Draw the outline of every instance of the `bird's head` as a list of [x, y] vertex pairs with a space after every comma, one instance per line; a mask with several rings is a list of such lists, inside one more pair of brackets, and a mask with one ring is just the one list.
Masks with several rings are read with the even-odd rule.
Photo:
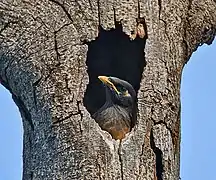
[[120, 79], [116, 77], [98, 76], [98, 77], [103, 83], [107, 88], [106, 94], [109, 99], [110, 100], [115, 104], [116, 104], [127, 107], [133, 106], [136, 100], [136, 93], [132, 85], [126, 81]]

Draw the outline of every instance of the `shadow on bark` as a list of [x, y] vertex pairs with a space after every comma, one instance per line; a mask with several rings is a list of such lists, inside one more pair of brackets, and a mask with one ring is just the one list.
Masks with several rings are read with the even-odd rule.
[[128, 35], [123, 32], [121, 24], [116, 23], [116, 28], [107, 31], [100, 27], [99, 30], [99, 34], [96, 40], [89, 42], [88, 45], [87, 61], [86, 62], [88, 69], [87, 71], [89, 76], [89, 84], [88, 84], [84, 99], [84, 104], [87, 109], [91, 115], [95, 112], [104, 104], [105, 100], [105, 91], [102, 84], [97, 77], [100, 75], [113, 76], [118, 77], [131, 83], [136, 91], [136, 93], [139, 89], [144, 66], [146, 65], [144, 52], [145, 44], [146, 40], [138, 37], [135, 40], [131, 41]]

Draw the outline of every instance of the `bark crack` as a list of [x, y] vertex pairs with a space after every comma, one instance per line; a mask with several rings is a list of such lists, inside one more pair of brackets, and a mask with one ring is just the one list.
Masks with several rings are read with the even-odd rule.
[[30, 173], [30, 179], [33, 180], [34, 176], [34, 172], [32, 170]]
[[161, 8], [162, 8], [161, 4], [161, 0], [158, 0], [159, 12], [159, 20], [162, 20], [160, 19], [161, 13]]
[[32, 86], [33, 90], [33, 98], [35, 106], [36, 112], [37, 110], [37, 100], [36, 93], [36, 89], [41, 80], [43, 76], [42, 75], [39, 79], [34, 82], [33, 82]]
[[171, 132], [170, 133], [172, 137], [172, 129], [169, 127], [168, 126], [166, 122], [161, 120], [157, 122], [156, 123], [153, 119], [154, 125], [162, 124], [165, 125], [166, 129], [167, 129]]
[[53, 126], [55, 124], [57, 124], [66, 120], [72, 117], [73, 116], [79, 115], [79, 112], [73, 112], [71, 113], [67, 116], [66, 116], [63, 118], [53, 122]]
[[[172, 128], [169, 127], [166, 122], [161, 120], [157, 122], [153, 120], [152, 120], [155, 126], [156, 125], [161, 124], [165, 125], [166, 128], [170, 133], [172, 139], [172, 143], [174, 146], [175, 147], [177, 143], [175, 139], [176, 139], [176, 137], [175, 132], [174, 134]], [[177, 120], [178, 122], [178, 119]]]
[[57, 61], [59, 61], [60, 55], [59, 50], [58, 52], [58, 47], [57, 36], [57, 32], [59, 31], [55, 31], [54, 34], [54, 48], [56, 53], [56, 57]]
[[122, 144], [121, 146], [121, 142], [120, 140], [118, 151], [119, 160], [120, 164], [120, 172], [121, 180], [124, 180], [124, 176], [122, 175], [124, 175], [123, 168], [123, 163], [121, 151]]
[[151, 128], [150, 137], [150, 144], [151, 148], [155, 154], [155, 158], [156, 170], [156, 174], [157, 180], [163, 180], [163, 174], [164, 170], [163, 163], [163, 152], [157, 147], [156, 146], [154, 140], [153, 134], [153, 130]]
[[83, 118], [83, 114], [80, 108], [81, 101], [77, 101], [77, 105], [76, 103], [78, 110], [78, 115], [79, 113], [81, 120], [80, 118], [79, 124], [81, 135], [83, 133], [82, 122]]
[[100, 15], [100, 4], [99, 0], [97, 0], [98, 14], [98, 23], [100, 28], [101, 23], [99, 22], [101, 22]]
[[62, 30], [63, 28], [68, 26], [72, 24], [73, 23], [67, 23], [65, 24], [56, 31], [55, 32], [56, 34]]
[[113, 11], [114, 21], [115, 29], [117, 26], [116, 13], [115, 7], [113, 7]]
[[77, 111], [75, 112], [70, 113], [69, 115], [64, 117], [65, 118], [59, 119], [58, 120], [53, 122], [52, 125], [53, 126], [62, 122], [66, 120], [71, 118], [73, 116], [80, 115], [80, 119], [79, 123], [81, 135], [83, 133], [82, 122], [83, 118], [83, 114], [80, 108], [81, 101], [77, 101], [77, 105], [76, 103], [77, 107]]
[[55, 0], [48, 0], [50, 1], [61, 7], [63, 11], [64, 11], [67, 16], [69, 20], [73, 22], [73, 20], [71, 16], [67, 10], [64, 5], [59, 2]]
[[93, 7], [91, 1], [92, 0], [88, 0], [90, 7], [90, 8], [92, 12], [93, 14], [94, 12], [93, 11]]
[[44, 82], [51, 76], [53, 71], [58, 68], [58, 67], [62, 64], [58, 62], [55, 66], [56, 67], [50, 68], [50, 69], [47, 76], [45, 77], [44, 78]]
[[140, 0], [138, 0], [138, 18], [142, 18], [140, 16], [141, 9], [140, 11]]

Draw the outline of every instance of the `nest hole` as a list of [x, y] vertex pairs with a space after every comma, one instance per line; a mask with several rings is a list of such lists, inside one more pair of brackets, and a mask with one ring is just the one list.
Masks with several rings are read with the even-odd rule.
[[88, 45], [87, 59], [86, 63], [88, 68], [87, 70], [89, 77], [89, 83], [86, 90], [84, 98], [84, 105], [92, 116], [105, 102], [105, 90], [101, 82], [97, 77], [101, 75], [117, 77], [124, 80], [128, 81], [134, 88], [136, 92], [139, 90], [140, 84], [141, 79], [144, 67], [146, 64], [144, 51], [146, 39], [143, 39], [138, 37], [134, 40], [130, 40], [129, 36], [124, 33], [122, 29], [122, 24], [117, 23], [115, 29], [105, 30], [101, 27], [99, 27], [99, 34], [96, 40], [89, 42]]

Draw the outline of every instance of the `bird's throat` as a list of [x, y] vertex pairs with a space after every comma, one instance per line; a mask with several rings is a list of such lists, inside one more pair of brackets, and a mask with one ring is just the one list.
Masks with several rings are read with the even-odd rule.
[[109, 104], [114, 104], [113, 99], [114, 101], [114, 96], [112, 91], [111, 91], [109, 87], [105, 86], [106, 99], [106, 103]]

